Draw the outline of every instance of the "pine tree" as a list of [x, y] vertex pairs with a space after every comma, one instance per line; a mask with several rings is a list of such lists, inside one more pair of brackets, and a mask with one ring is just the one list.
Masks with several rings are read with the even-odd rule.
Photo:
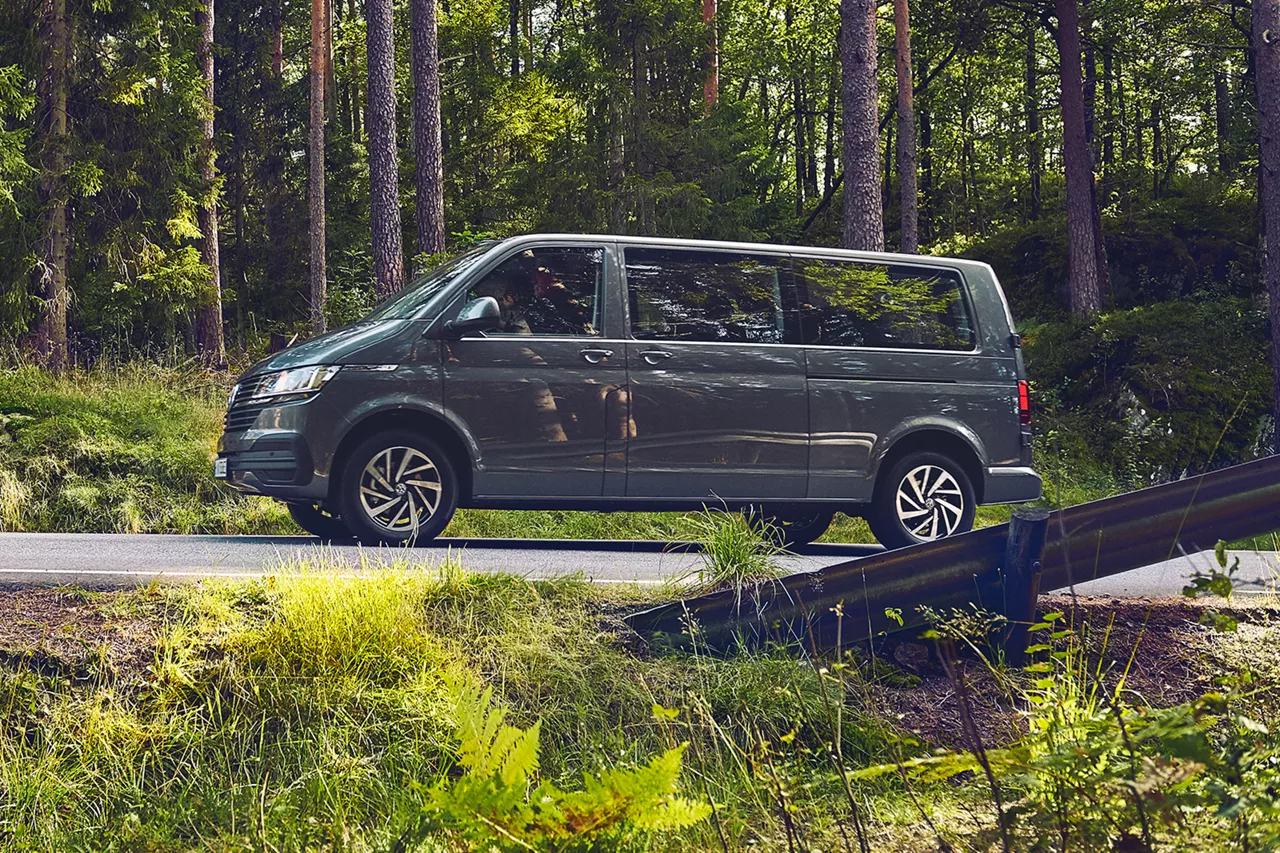
[[417, 247], [419, 253], [431, 255], [444, 251], [445, 246], [442, 138], [440, 110], [440, 75], [438, 55], [438, 34], [436, 0], [412, 0], [411, 10], [412, 58], [414, 85], [414, 117]]
[[208, 195], [197, 211], [201, 240], [201, 260], [209, 270], [210, 281], [203, 298], [198, 305], [195, 330], [196, 340], [202, 362], [213, 367], [224, 368], [226, 364], [222, 310], [217, 194], [216, 189], [216, 156], [214, 130], [214, 0], [201, 0], [202, 4], [194, 15], [200, 33], [198, 57], [203, 88], [203, 101], [201, 105], [201, 150], [199, 154], [201, 179]]
[[1255, 83], [1258, 109], [1259, 197], [1263, 223], [1263, 274], [1269, 299], [1270, 344], [1273, 382], [1273, 439], [1275, 452], [1280, 453], [1280, 37], [1280, 3], [1275, 0], [1253, 0], [1251, 22], [1255, 55]]
[[366, 9], [368, 82], [367, 122], [371, 197], [371, 215], [375, 286], [379, 295], [388, 296], [403, 287], [404, 272], [398, 180], [398, 164], [396, 135], [395, 54], [393, 36], [393, 4], [391, 0], [368, 0]]
[[909, 0], [894, 0], [897, 98], [897, 164], [900, 194], [901, 220], [900, 252], [915, 253], [919, 251], [916, 140], [912, 70]]
[[1054, 0], [1058, 23], [1057, 38], [1060, 57], [1061, 107], [1064, 137], [1063, 156], [1065, 169], [1068, 240], [1068, 285], [1072, 310], [1077, 316], [1086, 317], [1101, 309], [1101, 286], [1099, 278], [1091, 156], [1087, 137], [1077, 0]]
[[310, 86], [310, 103], [308, 148], [309, 268], [310, 323], [314, 334], [322, 333], [326, 328], [325, 311], [327, 277], [326, 254], [325, 165], [325, 120], [326, 116], [327, 66], [330, 53], [328, 37], [328, 0], [311, 0]]
[[884, 249], [883, 216], [880, 188], [876, 23], [876, 0], [840, 0], [843, 121], [843, 144], [845, 171], [843, 244], [847, 248], [879, 251]]
[[67, 181], [68, 157], [67, 91], [69, 86], [70, 34], [65, 0], [41, 0], [39, 9], [42, 72], [37, 84], [39, 129], [41, 156], [40, 190], [44, 213], [44, 225], [38, 255], [37, 272], [43, 304], [36, 336], [37, 355], [51, 370], [60, 371], [67, 367], [67, 305], [69, 298], [67, 283], [68, 244], [67, 219], [68, 188]]

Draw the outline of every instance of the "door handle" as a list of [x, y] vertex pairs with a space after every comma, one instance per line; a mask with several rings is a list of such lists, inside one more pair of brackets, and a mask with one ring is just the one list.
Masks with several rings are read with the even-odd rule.
[[665, 360], [673, 357], [674, 353], [668, 351], [654, 350], [647, 350], [640, 353], [641, 358], [650, 365], [656, 365]]
[[613, 350], [600, 348], [588, 348], [579, 351], [583, 358], [590, 364], [598, 364], [606, 358], [612, 357], [614, 354]]

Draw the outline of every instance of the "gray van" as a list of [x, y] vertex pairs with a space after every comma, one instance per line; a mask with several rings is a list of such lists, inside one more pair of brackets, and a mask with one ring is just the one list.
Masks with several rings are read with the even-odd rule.
[[990, 266], [972, 261], [803, 247], [611, 236], [529, 235], [481, 245], [429, 271], [358, 322], [274, 354], [247, 371], [232, 391], [214, 473], [236, 489], [283, 500], [300, 526], [322, 538], [393, 544], [429, 540], [442, 532], [456, 508], [686, 510], [710, 505], [750, 511], [773, 520], [790, 544], [810, 542], [824, 533], [836, 511], [865, 516], [879, 541], [892, 548], [967, 531], [977, 505], [1038, 499], [1042, 482], [1031, 466], [1030, 408], [1020, 347], [1005, 300]]

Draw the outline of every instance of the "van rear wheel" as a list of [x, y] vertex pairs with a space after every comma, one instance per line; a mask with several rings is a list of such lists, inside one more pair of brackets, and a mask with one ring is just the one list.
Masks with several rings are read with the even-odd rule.
[[915, 452], [907, 455], [893, 465], [878, 483], [872, 506], [866, 517], [872, 532], [880, 543], [890, 549], [909, 546], [967, 532], [973, 527], [977, 499], [972, 483], [962, 467], [948, 456], [933, 452]]
[[455, 511], [458, 499], [458, 480], [450, 457], [435, 441], [406, 430], [389, 430], [370, 437], [357, 446], [348, 459], [338, 486], [343, 520], [362, 543], [398, 545], [429, 541], [443, 532]]
[[807, 509], [802, 506], [791, 506], [771, 507], [751, 506], [746, 512], [748, 519], [754, 523], [764, 522], [763, 526], [768, 535], [775, 539], [778, 544], [786, 547], [810, 544], [822, 536], [828, 529], [834, 517], [834, 512], [822, 510]]
[[290, 503], [286, 506], [293, 521], [306, 532], [325, 541], [347, 541], [355, 538], [351, 531], [340, 518], [315, 504], [306, 504]]

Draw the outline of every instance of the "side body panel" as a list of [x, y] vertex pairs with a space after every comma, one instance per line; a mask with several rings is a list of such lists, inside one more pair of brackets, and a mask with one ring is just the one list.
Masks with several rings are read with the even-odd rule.
[[631, 341], [627, 345], [633, 433], [627, 451], [627, 495], [633, 497], [683, 497], [709, 500], [743, 498], [767, 499], [804, 497], [807, 483], [808, 425], [803, 353], [798, 347], [775, 345], [724, 344], [671, 341]]

